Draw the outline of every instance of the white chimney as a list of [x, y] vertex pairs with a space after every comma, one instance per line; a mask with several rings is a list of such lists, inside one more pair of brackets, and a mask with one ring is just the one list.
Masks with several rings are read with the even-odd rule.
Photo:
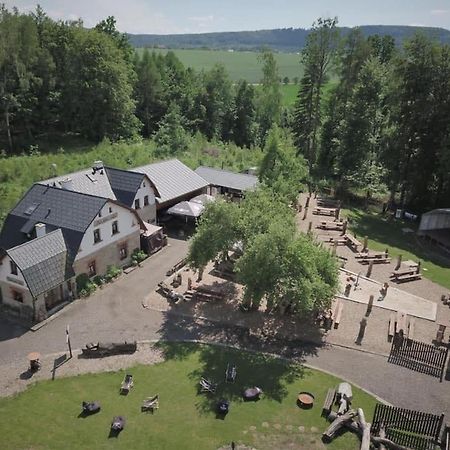
[[93, 166], [94, 171], [97, 171], [103, 169], [103, 162], [100, 160], [96, 160], [98, 161], [94, 161]]
[[42, 223], [39, 223], [35, 224], [36, 237], [38, 238], [44, 236], [46, 233], [46, 225]]
[[60, 184], [62, 189], [70, 190], [73, 191], [73, 180], [70, 178], [66, 178], [64, 179], [59, 181]]

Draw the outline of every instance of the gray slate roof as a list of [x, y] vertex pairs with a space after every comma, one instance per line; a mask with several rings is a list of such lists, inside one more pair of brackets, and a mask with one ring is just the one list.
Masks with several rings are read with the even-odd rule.
[[136, 194], [144, 178], [144, 174], [130, 171], [106, 167], [104, 167], [112, 189], [117, 199], [128, 206], [132, 206]]
[[70, 178], [72, 181], [74, 191], [87, 194], [115, 200], [117, 199], [105, 170], [96, 171], [94, 175], [91, 167], [80, 171], [71, 173], [41, 181], [40, 184], [50, 185], [61, 188], [61, 181]]
[[34, 184], [16, 205], [6, 218], [0, 237], [0, 246], [6, 250], [28, 241], [26, 233], [31, 231], [36, 223], [40, 222], [45, 224], [47, 233], [61, 227], [69, 254], [69, 260], [73, 262], [85, 231], [107, 201], [106, 199], [63, 189], [38, 184]]
[[21, 271], [32, 295], [35, 297], [52, 289], [58, 286], [66, 280], [66, 268], [67, 250], [63, 236], [62, 231], [59, 229], [40, 237], [32, 240], [20, 245], [7, 250], [7, 253], [16, 264]]
[[255, 188], [258, 183], [258, 178], [252, 175], [237, 173], [219, 169], [204, 166], [200, 166], [194, 171], [199, 175], [206, 180], [210, 185], [219, 186], [230, 188], [241, 191], [243, 191]]
[[133, 171], [146, 174], [151, 181], [155, 186], [159, 193], [157, 200], [160, 204], [173, 200], [206, 187], [209, 183], [177, 159], [165, 161], [134, 168]]

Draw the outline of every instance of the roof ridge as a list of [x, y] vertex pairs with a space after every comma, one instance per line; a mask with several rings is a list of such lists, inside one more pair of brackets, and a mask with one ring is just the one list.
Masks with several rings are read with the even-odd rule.
[[[64, 241], [64, 238], [61, 227], [56, 229], [42, 236], [37, 237], [11, 248], [7, 249], [6, 252], [10, 252], [11, 250], [15, 250], [19, 248], [27, 245], [31, 243], [35, 243], [37, 241], [47, 237], [53, 234], [60, 232], [63, 239]], [[43, 222], [38, 222], [35, 224], [41, 223]]]
[[239, 172], [234, 172], [230, 170], [227, 169], [217, 168], [209, 166], [204, 166], [202, 165], [198, 167], [195, 170], [202, 168], [210, 169], [228, 173], [235, 175], [249, 177], [253, 179], [258, 177], [255, 175], [248, 174]]
[[38, 185], [51, 189], [56, 190], [59, 192], [63, 191], [68, 193], [73, 194], [85, 196], [95, 198], [102, 199], [106, 202], [111, 199], [97, 195], [89, 194], [88, 193], [71, 190], [69, 189], [59, 188], [55, 186], [48, 185], [41, 182], [36, 182], [31, 186], [33, 187], [34, 185]]
[[133, 170], [131, 170], [119, 168], [109, 166], [105, 166], [103, 167], [107, 170], [114, 170], [128, 173], [132, 173], [133, 174], [145, 176], [145, 174], [143, 174], [140, 172], [136, 172]]

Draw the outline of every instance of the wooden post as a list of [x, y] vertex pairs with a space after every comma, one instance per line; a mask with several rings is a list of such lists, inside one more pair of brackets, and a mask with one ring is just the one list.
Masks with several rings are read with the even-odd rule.
[[362, 252], [366, 252], [368, 249], [368, 236], [365, 236], [364, 239], [363, 243], [363, 247]]
[[340, 210], [340, 208], [339, 207], [335, 209], [335, 219], [336, 221], [339, 220]]
[[366, 317], [368, 317], [369, 316], [371, 312], [373, 307], [374, 297], [373, 295], [370, 295], [368, 304], [366, 313]]
[[395, 270], [399, 270], [400, 266], [401, 268], [402, 259], [402, 255], [401, 253], [398, 257], [396, 267], [395, 265]]
[[306, 219], [308, 210], [308, 206], [305, 206], [303, 218], [304, 221]]
[[417, 274], [420, 274], [421, 265], [421, 261], [419, 260], [417, 267]]
[[308, 233], [310, 233], [312, 229], [312, 221], [310, 221], [308, 225]]
[[188, 278], [188, 282], [187, 283], [188, 287], [188, 291], [192, 289], [192, 280], [189, 276]]
[[66, 328], [66, 341], [69, 351], [70, 358], [72, 358], [73, 357], [71, 345], [69, 330], [69, 325], [67, 325]]
[[373, 265], [373, 261], [372, 259], [369, 263], [369, 264], [366, 276], [367, 278], [371, 278], [370, 277], [372, 273]]
[[305, 207], [308, 208], [309, 206], [310, 201], [310, 197], [309, 195], [306, 199]]
[[332, 248], [332, 255], [334, 256], [336, 255], [337, 247], [337, 243], [338, 245], [337, 241], [335, 241]]
[[341, 234], [342, 236], [346, 234], [348, 223], [346, 219], [343, 224], [343, 226]]

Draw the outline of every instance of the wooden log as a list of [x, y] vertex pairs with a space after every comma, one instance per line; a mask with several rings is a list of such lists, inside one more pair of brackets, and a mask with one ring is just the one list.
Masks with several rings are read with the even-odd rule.
[[335, 417], [331, 424], [323, 434], [322, 436], [323, 440], [327, 442], [331, 442], [333, 438], [334, 438], [336, 434], [347, 422], [351, 422], [353, 418], [357, 416], [357, 412], [354, 410], [349, 410], [344, 414], [339, 416], [332, 411], [328, 417], [329, 417], [333, 414]]
[[[379, 433], [379, 437], [382, 439], [384, 439], [386, 438], [386, 434], [384, 424], [381, 424]], [[384, 444], [380, 444], [380, 445], [378, 450], [386, 450], [386, 446]]]
[[359, 423], [362, 433], [361, 443], [360, 450], [369, 450], [370, 446], [370, 434], [371, 424], [366, 422], [364, 412], [362, 408], [358, 408], [358, 413]]
[[[386, 438], [371, 435], [370, 438], [371, 442], [377, 446], [383, 445], [390, 450], [413, 450], [413, 449], [399, 445], [390, 440]], [[344, 422], [343, 426], [349, 430], [357, 434], [361, 437], [363, 432], [356, 422], [351, 420]], [[337, 420], [338, 416], [336, 412], [332, 411], [328, 416], [328, 420], [332, 422], [332, 425]]]

